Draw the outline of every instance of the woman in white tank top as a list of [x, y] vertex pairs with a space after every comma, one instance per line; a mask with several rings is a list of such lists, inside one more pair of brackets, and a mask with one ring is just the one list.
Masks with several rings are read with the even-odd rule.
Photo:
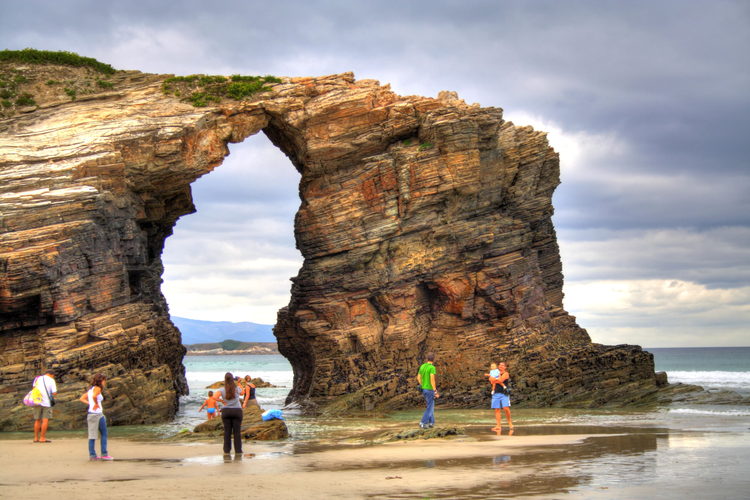
[[[90, 460], [114, 460], [107, 452], [107, 431], [106, 418], [103, 412], [102, 402], [103, 400], [102, 390], [106, 385], [106, 377], [100, 373], [94, 376], [89, 390], [81, 396], [80, 401], [88, 405], [87, 419], [88, 429], [88, 440]], [[95, 449], [95, 442], [98, 435], [100, 438], [101, 456], [97, 457]]]

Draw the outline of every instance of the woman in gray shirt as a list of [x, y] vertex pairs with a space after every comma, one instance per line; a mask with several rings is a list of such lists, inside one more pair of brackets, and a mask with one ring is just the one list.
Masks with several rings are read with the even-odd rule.
[[229, 454], [231, 450], [231, 443], [233, 437], [234, 443], [235, 454], [242, 454], [242, 448], [241, 424], [243, 417], [242, 406], [240, 400], [240, 392], [231, 373], [225, 373], [224, 387], [217, 390], [214, 395], [215, 399], [224, 404], [221, 413], [222, 421], [224, 429], [224, 439], [223, 450], [225, 454]]

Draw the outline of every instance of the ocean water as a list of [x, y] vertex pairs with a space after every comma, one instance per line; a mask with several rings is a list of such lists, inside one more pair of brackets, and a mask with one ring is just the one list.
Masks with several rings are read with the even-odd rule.
[[723, 389], [735, 391], [746, 396], [750, 396], [750, 347], [716, 347], [712, 348], [644, 348], [654, 355], [655, 367], [657, 371], [666, 371], [670, 383], [680, 383], [700, 385], [709, 390], [718, 390]]

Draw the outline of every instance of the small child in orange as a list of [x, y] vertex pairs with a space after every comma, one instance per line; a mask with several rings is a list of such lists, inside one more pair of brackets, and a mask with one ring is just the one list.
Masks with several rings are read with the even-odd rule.
[[492, 394], [496, 393], [495, 392], [495, 388], [498, 382], [499, 382], [500, 372], [498, 368], [496, 363], [492, 362], [490, 366], [490, 372], [485, 374], [485, 377], [488, 377], [489, 381], [492, 385]]
[[207, 399], [204, 402], [199, 409], [199, 412], [203, 410], [204, 406], [206, 408], [208, 420], [212, 420], [216, 416], [218, 408], [217, 401], [213, 397], [213, 391], [209, 391]]

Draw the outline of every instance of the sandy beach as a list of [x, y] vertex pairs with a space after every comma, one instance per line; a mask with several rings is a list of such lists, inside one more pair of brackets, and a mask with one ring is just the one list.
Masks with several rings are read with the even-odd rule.
[[[191, 395], [183, 399], [178, 416], [171, 422], [147, 426], [115, 426], [110, 429], [109, 451], [116, 459], [112, 462], [89, 462], [84, 431], [62, 431], [53, 417], [48, 445], [31, 443], [31, 433], [0, 433], [0, 499], [30, 495], [60, 500], [105, 496], [109, 499], [143, 497], [171, 499], [217, 497], [288, 499], [439, 499], [545, 498], [671, 498], [680, 500], [697, 495], [707, 498], [746, 498], [750, 483], [746, 465], [750, 460], [750, 411], [746, 405], [694, 405], [683, 403], [672, 407], [579, 409], [565, 408], [513, 408], [514, 435], [492, 433], [492, 410], [436, 408], [437, 429], [459, 429], [460, 435], [437, 439], [384, 442], [384, 435], [416, 430], [423, 409], [417, 408], [390, 413], [344, 417], [313, 417], [288, 408], [284, 412], [291, 437], [285, 441], [245, 443], [245, 456], [224, 458], [219, 441], [175, 442], [169, 438], [202, 422], [206, 414], [197, 412], [209, 384], [217, 380], [226, 368], [262, 375], [281, 387], [258, 390], [264, 407], [280, 408], [292, 379], [284, 359], [224, 356], [212, 361], [209, 356], [188, 359]], [[253, 363], [252, 369], [241, 363]]]
[[[171, 499], [218, 495], [227, 496], [251, 489], [259, 497], [296, 498], [430, 497], [429, 491], [449, 489], [458, 492], [500, 481], [519, 481], [534, 469], [508, 471], [501, 466], [511, 456], [534, 450], [554, 450], [581, 442], [586, 435], [502, 437], [495, 440], [481, 441], [463, 439], [398, 442], [366, 447], [354, 446], [297, 453], [275, 444], [248, 444], [245, 456], [225, 458], [216, 444], [166, 444], [111, 440], [109, 449], [117, 451], [114, 462], [88, 462], [85, 453], [85, 439], [58, 439], [48, 445], [41, 445], [19, 440], [2, 441], [3, 454], [0, 460], [3, 497], [11, 498], [28, 495], [52, 495], [56, 498], [85, 498], [106, 491], [109, 498], [128, 498], [134, 495]], [[439, 467], [437, 461], [484, 461], [486, 466]]]
[[246, 443], [244, 456], [223, 457], [218, 443], [177, 444], [160, 441], [143, 442], [119, 438], [110, 439], [110, 453], [115, 456], [114, 462], [89, 462], [87, 457], [84, 437], [55, 438], [51, 444], [34, 444], [28, 439], [0, 439], [0, 498], [51, 497], [58, 499], [97, 497], [103, 494], [109, 499], [140, 497], [174, 499], [238, 495], [242, 498], [510, 498], [557, 498], [565, 496], [588, 498], [675, 498], [698, 494], [711, 498], [742, 498], [750, 486], [745, 464], [750, 457], [750, 434], [736, 427], [726, 431], [673, 429], [651, 425], [638, 426], [630, 425], [517, 425], [513, 435], [492, 433], [486, 425], [469, 425], [465, 435], [441, 439], [399, 441], [373, 445], [361, 437], [330, 440]]

